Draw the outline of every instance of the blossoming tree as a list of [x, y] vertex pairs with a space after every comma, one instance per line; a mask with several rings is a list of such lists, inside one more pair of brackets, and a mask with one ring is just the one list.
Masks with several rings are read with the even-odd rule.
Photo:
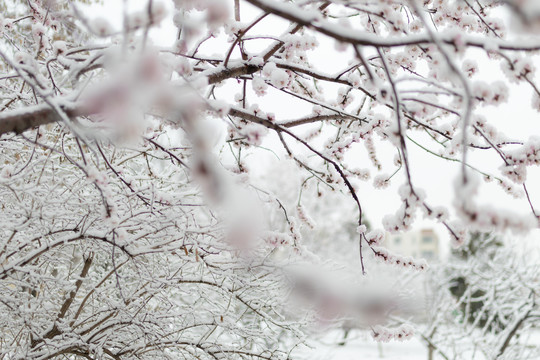
[[[8, 359], [88, 358], [288, 358], [289, 350], [302, 340], [302, 326], [312, 315], [286, 304], [290, 274], [286, 265], [317, 262], [302, 243], [299, 227], [310, 220], [301, 210], [297, 216], [269, 192], [252, 185], [247, 170], [259, 147], [270, 147], [277, 155], [292, 158], [307, 180], [346, 193], [358, 211], [348, 215], [358, 224], [359, 268], [364, 272], [366, 254], [393, 265], [421, 270], [427, 265], [420, 259], [404, 258], [381, 247], [382, 229], [366, 230], [359, 183], [372, 177], [376, 187], [387, 187], [391, 176], [381, 172], [390, 167], [405, 180], [398, 192], [403, 204], [383, 221], [385, 231], [407, 231], [418, 212], [441, 223], [459, 245], [469, 229], [526, 231], [538, 226], [538, 217], [526, 183], [527, 169], [539, 163], [539, 138], [510, 139], [481, 114], [483, 106], [498, 106], [508, 99], [509, 83], [527, 87], [533, 108], [540, 111], [540, 94], [535, 81], [534, 53], [540, 48], [540, 39], [534, 34], [540, 23], [540, 11], [535, 1], [416, 0], [289, 2], [270, 0], [147, 0], [142, 11], [131, 11], [127, 0], [119, 20], [89, 15], [81, 1], [45, 0], [4, 0], [0, 5], [0, 95], [1, 196], [0, 279], [0, 353]], [[461, 164], [452, 206], [434, 203], [417, 184], [409, 153], [410, 146], [418, 146], [444, 162]], [[481, 180], [494, 181], [513, 194], [522, 191], [527, 215], [518, 216], [477, 202], [475, 196]], [[480, 53], [486, 63], [499, 63], [505, 76], [490, 83], [476, 79], [482, 72], [474, 58]], [[153, 44], [152, 29], [171, 20], [175, 28], [174, 40], [166, 47]], [[469, 162], [472, 151], [496, 155], [501, 167], [484, 171]], [[374, 326], [375, 339], [410, 336], [410, 329], [391, 330]], [[265, 217], [271, 207], [280, 209], [281, 228], [268, 227]], [[396, 152], [393, 164], [383, 164], [379, 158], [380, 143]], [[366, 157], [352, 162], [346, 160], [349, 153], [364, 146]], [[319, 50], [331, 58], [325, 66], [317, 63], [310, 55]], [[509, 20], [519, 25], [519, 37], [507, 29]], [[216, 129], [227, 129], [224, 137]]]

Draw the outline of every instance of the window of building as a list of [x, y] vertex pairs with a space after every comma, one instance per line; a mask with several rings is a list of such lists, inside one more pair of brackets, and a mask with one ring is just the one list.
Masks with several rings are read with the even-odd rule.
[[422, 238], [422, 242], [425, 243], [431, 243], [433, 242], [433, 238], [430, 236], [423, 236]]
[[401, 242], [401, 237], [395, 237], [394, 240], [394, 244], [400, 244]]
[[428, 260], [433, 259], [434, 259], [434, 255], [433, 251], [422, 251], [422, 257]]

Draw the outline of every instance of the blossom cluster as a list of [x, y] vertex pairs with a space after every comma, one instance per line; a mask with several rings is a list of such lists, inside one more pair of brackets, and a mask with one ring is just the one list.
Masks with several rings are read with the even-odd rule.
[[414, 334], [414, 329], [409, 325], [405, 324], [393, 329], [379, 325], [373, 326], [371, 334], [374, 340], [380, 342], [388, 342], [392, 340], [397, 340], [402, 341], [410, 339]]
[[290, 235], [286, 233], [277, 232], [273, 231], [267, 231], [262, 237], [264, 241], [268, 244], [273, 247], [278, 247], [282, 246], [289, 245], [293, 242]]
[[371, 248], [375, 256], [378, 260], [388, 264], [393, 265], [400, 267], [414, 269], [420, 271], [427, 270], [428, 265], [425, 259], [415, 259], [411, 257], [405, 257], [397, 254], [393, 254], [385, 248], [381, 247], [372, 246]]
[[297, 211], [298, 217], [302, 223], [306, 225], [309, 229], [314, 229], [316, 225], [315, 221], [307, 214], [306, 209], [300, 204], [299, 204], [296, 209]]

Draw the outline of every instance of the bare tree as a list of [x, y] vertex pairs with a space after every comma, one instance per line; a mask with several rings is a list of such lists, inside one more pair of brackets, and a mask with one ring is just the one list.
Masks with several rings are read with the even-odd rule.
[[531, 359], [537, 357], [540, 351], [534, 339], [539, 323], [538, 288], [539, 268], [534, 258], [536, 249], [517, 246], [485, 234], [472, 237], [476, 241], [468, 242], [460, 252], [469, 254], [465, 257], [452, 257], [447, 264], [436, 269], [429, 277], [430, 288], [433, 293], [433, 299], [429, 310], [430, 318], [421, 333], [429, 348], [430, 358], [462, 359]]

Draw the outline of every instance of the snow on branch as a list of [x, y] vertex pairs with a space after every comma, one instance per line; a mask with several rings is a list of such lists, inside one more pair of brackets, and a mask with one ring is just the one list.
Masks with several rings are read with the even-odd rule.
[[[438, 268], [421, 251], [404, 255], [383, 240], [413, 230], [421, 218], [446, 233], [453, 244], [467, 247], [476, 231], [526, 234], [540, 225], [536, 167], [540, 165], [540, 139], [533, 114], [540, 111], [540, 88], [537, 84], [540, 12], [534, 1], [333, 0], [318, 3], [274, 0], [145, 0], [137, 12], [125, 4], [117, 15], [108, 12], [109, 3], [90, 0], [79, 2], [7, 0], [0, 4], [0, 327], [0, 356], [14, 359], [79, 358], [146, 359], [193, 358], [291, 359], [313, 328], [360, 327], [378, 341], [401, 341], [420, 333], [433, 351], [449, 353], [438, 326], [419, 332], [391, 315], [406, 315], [415, 297], [405, 295], [408, 279], [432, 275]], [[482, 287], [480, 274], [518, 265], [514, 251], [508, 263], [490, 258], [465, 265], [461, 279], [451, 278], [463, 291], [454, 302], [447, 299], [437, 308], [451, 330], [468, 322], [505, 325], [488, 337], [489, 325], [482, 330], [484, 343], [497, 336], [493, 359], [515, 350], [518, 336], [538, 311], [525, 288], [512, 295], [510, 280]], [[517, 267], [511, 280], [533, 279], [531, 271]], [[106, 15], [98, 16], [83, 6], [102, 4]], [[376, 287], [390, 278], [398, 281], [382, 291]], [[510, 317], [504, 298], [517, 304]], [[503, 284], [503, 297], [488, 291]], [[496, 306], [497, 316], [481, 300]], [[454, 323], [445, 320], [463, 312]]]

